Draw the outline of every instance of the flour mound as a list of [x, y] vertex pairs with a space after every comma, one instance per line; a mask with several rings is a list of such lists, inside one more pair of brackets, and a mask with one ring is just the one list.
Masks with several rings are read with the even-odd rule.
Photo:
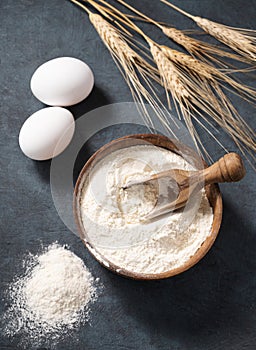
[[40, 255], [27, 257], [24, 261], [26, 268], [26, 272], [24, 276], [20, 277], [9, 286], [8, 295], [10, 306], [5, 315], [4, 320], [5, 325], [4, 330], [5, 335], [13, 337], [18, 334], [28, 343], [22, 345], [41, 345], [47, 339], [52, 345], [66, 335], [70, 335], [71, 331], [88, 320], [89, 312], [89, 304], [97, 299], [96, 286], [98, 281], [94, 279], [80, 258], [66, 248], [55, 243], [48, 247], [46, 251]]

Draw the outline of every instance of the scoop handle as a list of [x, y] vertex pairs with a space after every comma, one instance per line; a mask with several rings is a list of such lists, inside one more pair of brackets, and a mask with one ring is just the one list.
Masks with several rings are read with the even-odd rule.
[[244, 177], [246, 172], [243, 163], [242, 158], [238, 154], [234, 153], [228, 153], [221, 158], [215, 163], [209, 167], [203, 170], [202, 174], [204, 178], [205, 184], [228, 182], [235, 182], [239, 181]]

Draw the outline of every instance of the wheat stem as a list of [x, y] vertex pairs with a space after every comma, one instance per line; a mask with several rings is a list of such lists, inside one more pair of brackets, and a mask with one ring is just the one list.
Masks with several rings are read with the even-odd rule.
[[[141, 17], [147, 20], [147, 21], [152, 23], [161, 29], [162, 29], [161, 23], [160, 25], [158, 22], [147, 16], [135, 8], [124, 1], [122, 0], [115, 0], [120, 3], [129, 9], [133, 12], [140, 16]], [[99, 0], [102, 2], [105, 0]]]
[[92, 12], [84, 5], [79, 2], [80, 1], [74, 0], [69, 0], [74, 3], [80, 7], [87, 12], [88, 15]]
[[190, 14], [182, 9], [178, 7], [166, 0], [159, 0], [162, 2], [171, 7], [182, 14], [189, 18], [194, 19], [194, 16]]

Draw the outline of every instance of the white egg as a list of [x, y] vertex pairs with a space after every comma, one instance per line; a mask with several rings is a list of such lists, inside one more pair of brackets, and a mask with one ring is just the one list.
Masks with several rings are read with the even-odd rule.
[[51, 60], [39, 66], [32, 76], [30, 84], [32, 92], [37, 99], [46, 104], [52, 106], [69, 106], [80, 102], [86, 98], [90, 93], [94, 84], [94, 77], [92, 71], [88, 65], [82, 61], [78, 59], [70, 57], [60, 57]]
[[19, 138], [19, 145], [24, 154], [28, 157], [35, 160], [46, 160], [54, 157], [60, 154], [68, 146], [72, 139], [75, 128], [75, 124], [73, 116], [71, 112], [64, 108], [58, 107], [48, 107], [40, 110], [31, 115], [24, 123], [20, 131]]

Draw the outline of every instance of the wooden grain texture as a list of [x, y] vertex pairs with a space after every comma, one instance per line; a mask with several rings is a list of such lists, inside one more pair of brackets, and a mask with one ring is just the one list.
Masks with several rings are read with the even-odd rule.
[[[173, 169], [154, 174], [148, 177], [144, 180], [133, 180], [124, 186], [124, 189], [138, 184], [142, 184], [151, 181], [159, 180], [163, 178], [170, 179], [171, 183], [176, 182], [178, 189], [176, 199], [162, 205], [156, 205], [155, 209], [145, 217], [146, 220], [150, 220], [174, 210], [180, 209], [185, 206], [191, 196], [192, 196], [206, 185], [209, 185], [214, 183], [229, 182], [239, 182], [245, 175], [245, 169], [241, 157], [235, 153], [230, 153], [225, 155], [212, 165], [202, 170], [194, 171], [188, 171], [180, 169]], [[168, 185], [166, 185], [166, 192], [168, 189]]]
[[237, 182], [241, 180], [245, 175], [246, 171], [241, 157], [237, 154], [233, 152], [225, 155], [212, 165], [203, 171], [202, 175], [205, 180], [205, 183], [208, 184], [216, 182], [220, 183], [223, 182]]

